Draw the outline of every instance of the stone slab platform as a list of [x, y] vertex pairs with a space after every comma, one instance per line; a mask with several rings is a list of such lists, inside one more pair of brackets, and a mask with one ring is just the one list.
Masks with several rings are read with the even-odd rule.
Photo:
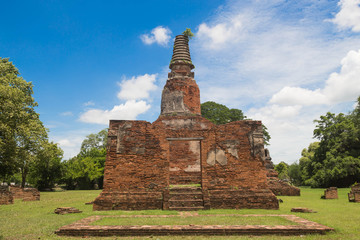
[[183, 225], [148, 225], [126, 226], [103, 226], [89, 225], [92, 223], [106, 217], [145, 217], [149, 218], [156, 217], [179, 217], [179, 215], [139, 215], [95, 216], [88, 217], [71, 224], [62, 227], [54, 232], [58, 235], [63, 236], [80, 236], [84, 237], [91, 236], [130, 236], [171, 235], [267, 235], [271, 234], [278, 235], [293, 235], [316, 234], [324, 234], [335, 229], [292, 215], [246, 215], [228, 214], [210, 215], [184, 214], [180, 213], [180, 216], [185, 217], [210, 216], [234, 216], [245, 217], [249, 216], [254, 217], [258, 216], [259, 217], [270, 216], [282, 217], [297, 224], [298, 225], [278, 225], [274, 226], [262, 225]]

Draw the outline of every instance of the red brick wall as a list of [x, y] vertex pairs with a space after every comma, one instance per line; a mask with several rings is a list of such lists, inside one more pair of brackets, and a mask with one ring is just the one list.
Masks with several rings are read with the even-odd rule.
[[13, 196], [11, 192], [9, 191], [8, 187], [0, 186], [0, 205], [14, 204], [13, 203]]
[[200, 154], [200, 140], [169, 140], [169, 158], [170, 184], [201, 184], [201, 177]]
[[16, 186], [11, 186], [10, 189], [11, 193], [12, 192], [14, 199], [23, 199], [23, 201], [36, 201], [40, 200], [40, 193], [37, 189], [33, 188], [23, 188]]
[[[213, 208], [278, 208], [278, 202], [272, 192], [268, 189], [266, 179], [266, 171], [263, 160], [263, 147], [261, 131], [261, 121], [240, 121], [218, 126], [199, 116], [161, 116], [153, 124], [143, 121], [110, 121], [109, 140], [107, 158], [105, 169], [104, 190], [94, 203], [94, 210], [127, 209], [150, 209], [161, 208], [163, 201], [163, 195], [167, 190], [175, 171], [169, 171], [177, 166], [179, 175], [185, 177], [194, 173], [184, 172], [187, 167], [195, 166], [200, 159], [201, 179], [202, 190], [208, 194], [208, 204]], [[196, 148], [201, 148], [198, 154]]]
[[324, 191], [324, 195], [325, 199], [338, 199], [338, 195], [337, 188], [335, 187], [331, 187], [329, 188]]

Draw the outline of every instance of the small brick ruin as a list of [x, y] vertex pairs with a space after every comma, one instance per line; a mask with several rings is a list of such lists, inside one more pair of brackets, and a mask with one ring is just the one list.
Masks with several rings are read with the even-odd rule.
[[324, 194], [321, 198], [324, 199], [338, 199], [338, 194], [337, 187], [332, 187], [325, 189]]
[[9, 187], [5, 186], [0, 186], [0, 205], [4, 205], [13, 204], [14, 202], [13, 194], [10, 192]]
[[314, 210], [302, 207], [294, 207], [296, 208], [291, 208], [291, 212], [295, 212], [310, 213], [317, 213], [317, 211], [314, 211]]
[[[193, 210], [216, 208], [249, 208], [278, 209], [279, 205], [275, 195], [269, 190], [266, 176], [267, 171], [264, 165], [265, 158], [263, 137], [261, 121], [244, 120], [221, 125], [216, 125], [201, 116], [200, 97], [200, 92], [192, 71], [194, 67], [191, 61], [187, 36], [179, 35], [175, 40], [173, 55], [169, 68], [171, 69], [162, 93], [161, 114], [155, 122], [120, 120], [110, 120], [108, 135], [107, 154], [104, 175], [104, 188], [101, 194], [94, 201], [93, 210], [129, 210], [152, 209]], [[185, 184], [189, 187], [180, 186]]]
[[10, 186], [10, 191], [12, 192], [14, 199], [21, 199], [24, 201], [39, 201], [40, 199], [40, 193], [37, 189], [33, 188], [22, 188], [19, 186]]
[[291, 185], [287, 182], [278, 178], [278, 174], [276, 170], [275, 171], [274, 166], [271, 160], [270, 154], [268, 149], [265, 149], [265, 166], [267, 170], [267, 182], [270, 189], [276, 196], [300, 196], [300, 189], [296, 187]]
[[351, 190], [349, 194], [348, 192], [348, 198], [350, 202], [360, 202], [360, 183], [358, 183], [351, 187]]
[[59, 214], [62, 215], [72, 213], [81, 213], [83, 212], [78, 209], [73, 207], [58, 207], [60, 208], [56, 208], [54, 211], [55, 214]]

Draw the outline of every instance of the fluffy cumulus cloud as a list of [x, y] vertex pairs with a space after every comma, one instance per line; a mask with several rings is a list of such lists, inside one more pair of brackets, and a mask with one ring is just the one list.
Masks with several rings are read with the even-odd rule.
[[109, 124], [109, 120], [113, 119], [130, 120], [135, 120], [138, 115], [147, 111], [151, 106], [144, 101], [128, 100], [124, 104], [116, 105], [110, 110], [92, 109], [87, 111], [80, 116], [80, 121], [88, 123], [92, 123], [108, 125]]
[[360, 92], [360, 50], [356, 51], [351, 50], [347, 54], [341, 61], [341, 67], [340, 72], [333, 72], [326, 81], [324, 89], [311, 90], [299, 87], [290, 87], [286, 86], [277, 93], [272, 96], [270, 103], [286, 105], [305, 105], [328, 104], [334, 104], [344, 102], [354, 101], [359, 96]]
[[61, 136], [55, 137], [51, 140], [59, 144], [60, 148], [64, 151], [64, 155], [63, 157], [64, 159], [68, 159], [75, 156], [79, 153], [82, 141], [83, 141], [86, 135], [90, 134], [89, 132], [87, 133], [65, 133], [66, 137], [65, 136]]
[[336, 14], [335, 18], [331, 20], [333, 23], [337, 24], [340, 29], [350, 29], [354, 32], [360, 32], [360, 0], [340, 0], [338, 4], [340, 7], [340, 11]]
[[157, 75], [155, 74], [146, 74], [140, 76], [129, 78], [131, 79], [125, 79], [118, 85], [122, 88], [121, 89], [117, 96], [118, 96], [119, 99], [128, 100], [140, 99], [149, 98], [149, 92], [157, 89], [157, 85], [156, 87], [155, 82]]
[[214, 49], [219, 49], [223, 47], [230, 42], [234, 43], [239, 39], [241, 35], [242, 25], [242, 15], [238, 15], [230, 18], [220, 23], [215, 24], [210, 26], [206, 23], [203, 23], [199, 25], [198, 31], [196, 35], [200, 40], [205, 42], [204, 46]]
[[263, 107], [257, 108], [252, 108], [245, 112], [248, 117], [254, 119], [261, 120], [263, 124], [267, 127], [271, 137], [269, 149], [272, 159], [274, 163], [279, 163], [280, 161], [284, 161], [291, 164], [300, 158], [302, 149], [308, 146], [310, 142], [313, 142], [312, 133], [314, 126], [313, 120], [319, 117], [319, 113], [326, 110], [323, 108], [315, 108], [308, 106], [304, 108], [304, 107], [298, 105], [292, 106], [283, 106], [274, 104], [270, 104]]
[[97, 109], [89, 109], [80, 115], [79, 120], [83, 122], [100, 124], [107, 125], [111, 119], [132, 120], [136, 119], [137, 115], [144, 113], [149, 110], [151, 106], [148, 102], [142, 99], [148, 99], [151, 91], [157, 90], [155, 83], [157, 74], [145, 74], [128, 79], [124, 79], [121, 83], [118, 84], [120, 88], [119, 92], [117, 93], [117, 97], [121, 100], [126, 102], [114, 106], [111, 110]]
[[171, 31], [169, 28], [161, 26], [159, 26], [153, 29], [152, 28], [151, 34], [144, 34], [140, 36], [141, 39], [144, 44], [150, 45], [156, 43], [162, 46], [167, 46], [171, 37]]

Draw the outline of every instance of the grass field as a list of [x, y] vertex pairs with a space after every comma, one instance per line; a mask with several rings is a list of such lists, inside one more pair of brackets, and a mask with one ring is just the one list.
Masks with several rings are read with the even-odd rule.
[[282, 217], [273, 216], [261, 217], [252, 217], [248, 216], [244, 217], [234, 216], [203, 216], [197, 217], [185, 217], [177, 216], [179, 217], [153, 218], [142, 218], [120, 217], [108, 217], [94, 222], [90, 225], [121, 225], [125, 226], [148, 225], [187, 225], [192, 224], [196, 221], [196, 225], [268, 225], [272, 226], [279, 225], [295, 225], [297, 224]]
[[[85, 205], [85, 203], [93, 200], [101, 191], [68, 191], [64, 192], [45, 192], [41, 193], [41, 201], [33, 202], [23, 202], [17, 199], [13, 205], [0, 205], [0, 239], [78, 239], [76, 238], [58, 237], [54, 233], [59, 227], [69, 224], [86, 217], [94, 215], [138, 215], [177, 214], [177, 212], [171, 211], [150, 210], [148, 211], [112, 211], [92, 212], [92, 205]], [[301, 188], [301, 197], [280, 197], [284, 202], [280, 204], [280, 210], [258, 210], [254, 209], [228, 210], [217, 210], [199, 211], [199, 214], [294, 214], [300, 217], [334, 228], [335, 232], [329, 233], [325, 235], [318, 235], [290, 237], [284, 236], [265, 236], [261, 237], [249, 236], [234, 236], [212, 237], [207, 236], [185, 237], [178, 236], [164, 237], [158, 237], [154, 236], [134, 238], [134, 237], [125, 238], [115, 237], [104, 239], [216, 239], [360, 239], [360, 203], [349, 203], [346, 196], [350, 189], [338, 189], [339, 199], [335, 200], [323, 200], [319, 198], [323, 193], [323, 189], [317, 189]], [[77, 214], [58, 215], [53, 212], [58, 207], [75, 207], [83, 211], [83, 213]], [[291, 207], [306, 207], [318, 211], [318, 213], [290, 213]], [[191, 224], [205, 224], [201, 218], [201, 222], [197, 223], [195, 218], [188, 218]], [[274, 223], [274, 218], [262, 220], [270, 224]], [[209, 224], [213, 224], [216, 219], [212, 217], [209, 221]], [[219, 215], [218, 221], [222, 222], [226, 221]], [[172, 221], [177, 222], [176, 218]]]

